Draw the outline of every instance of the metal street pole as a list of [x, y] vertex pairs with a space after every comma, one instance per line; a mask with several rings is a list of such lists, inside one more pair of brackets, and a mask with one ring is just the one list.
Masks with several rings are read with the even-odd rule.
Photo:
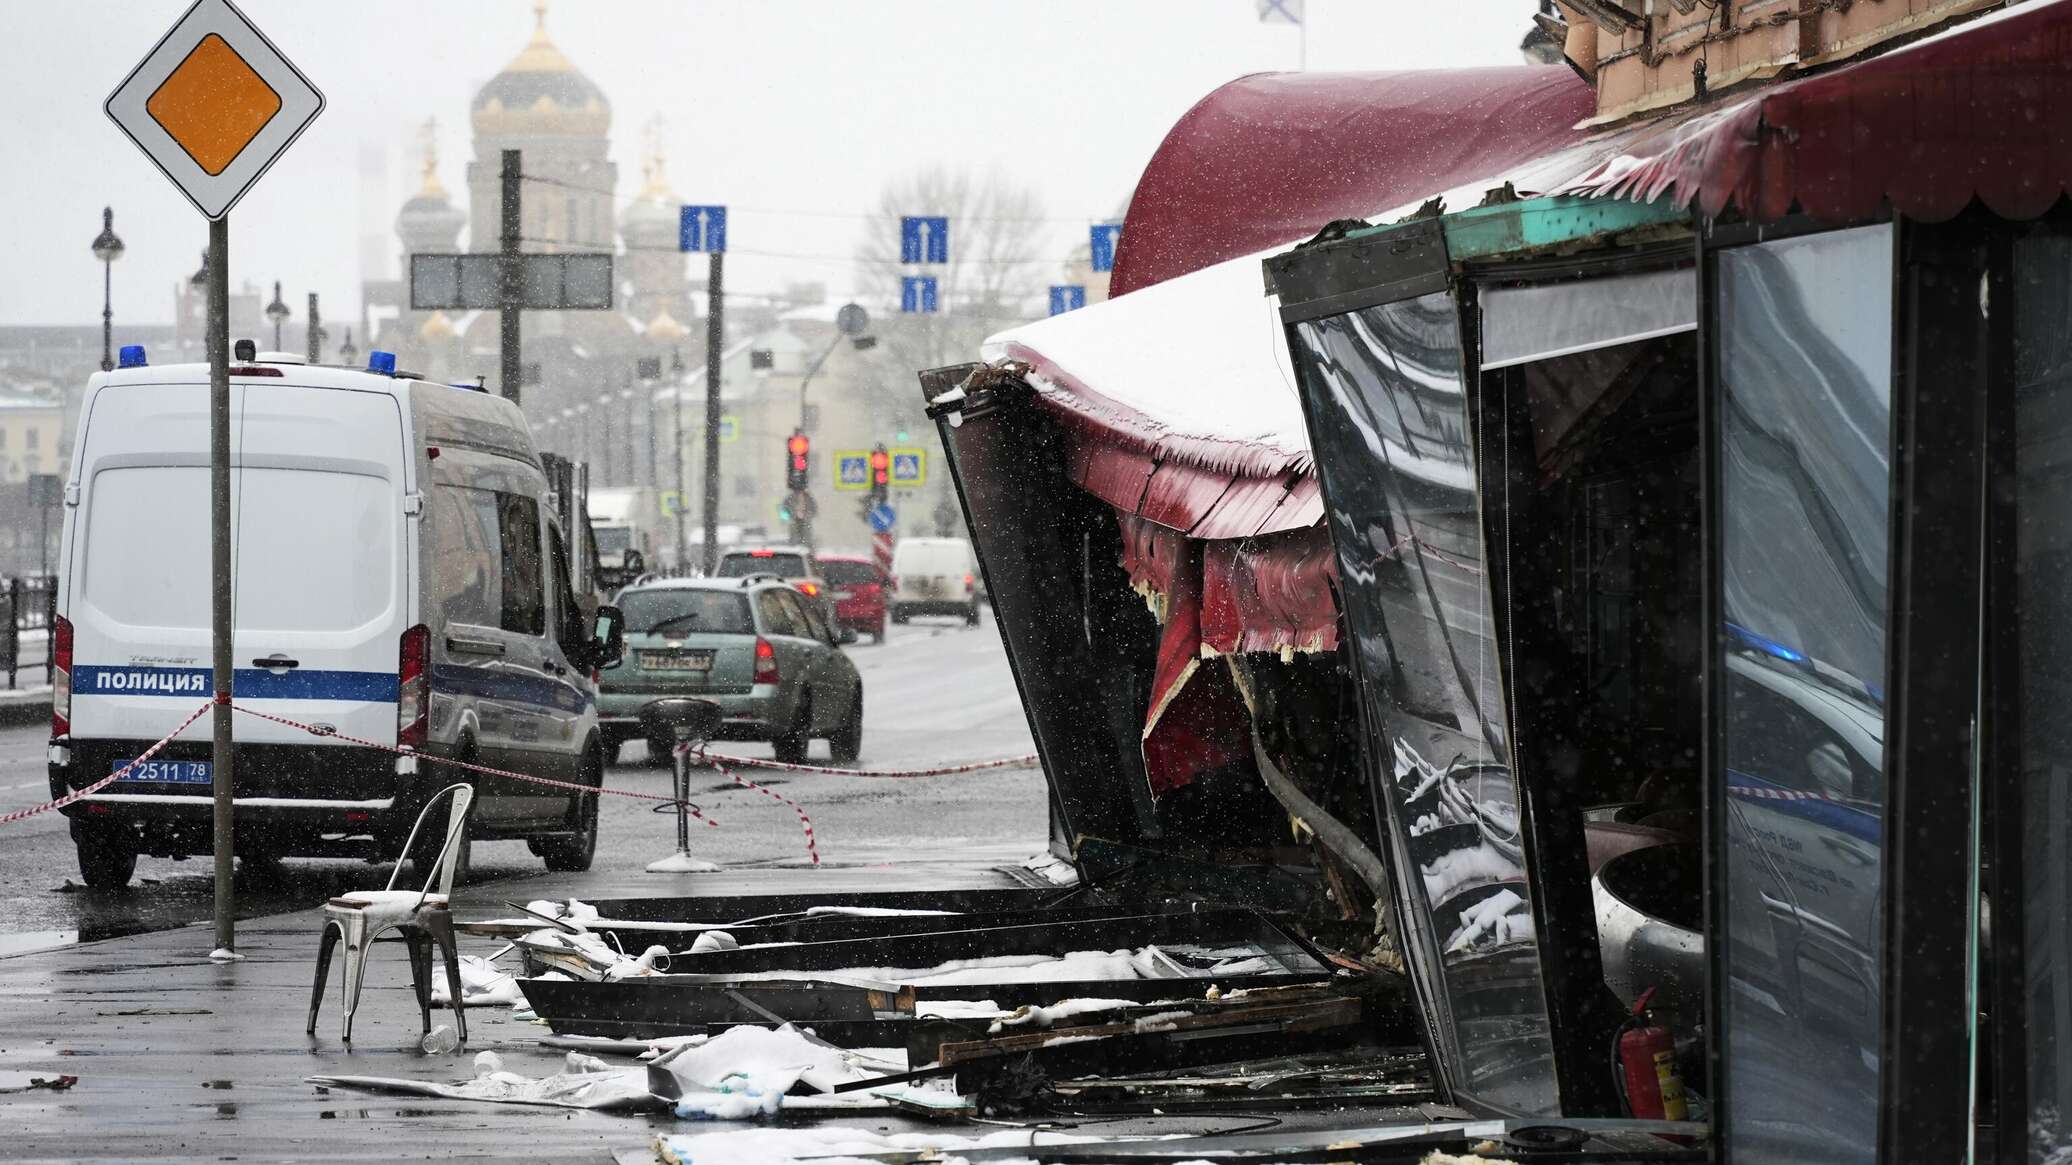
[[233, 668], [232, 627], [229, 344], [227, 332], [228, 302], [228, 215], [210, 220], [206, 336], [210, 384], [211, 554], [213, 677], [212, 762], [215, 947], [221, 950], [235, 950], [235, 906], [232, 862], [233, 778], [231, 705]]
[[718, 560], [717, 532], [720, 485], [721, 368], [723, 337], [723, 251], [714, 250], [709, 257], [705, 446], [705, 464], [703, 498], [703, 566], [708, 577], [716, 573]]
[[307, 302], [306, 327], [306, 362], [312, 366], [320, 362], [320, 351], [323, 334], [320, 322], [317, 292], [309, 292]]
[[524, 298], [523, 275], [520, 257], [521, 215], [521, 150], [501, 150], [500, 197], [500, 387], [506, 399], [519, 404], [521, 392], [521, 304]]
[[677, 570], [689, 574], [690, 564], [686, 514], [688, 507], [688, 500], [684, 453], [686, 427], [684, 414], [685, 388], [684, 376], [679, 375], [674, 386], [674, 419], [672, 439], [676, 499], [675, 529], [677, 552]]
[[123, 255], [126, 247], [112, 229], [112, 207], [104, 207], [102, 230], [91, 245], [92, 253], [104, 266], [103, 352], [101, 366], [102, 371], [110, 371], [115, 367], [112, 344], [112, 263]]

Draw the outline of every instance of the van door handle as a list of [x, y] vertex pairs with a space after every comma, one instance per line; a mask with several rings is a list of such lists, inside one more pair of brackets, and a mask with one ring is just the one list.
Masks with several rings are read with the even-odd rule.
[[499, 656], [506, 654], [506, 648], [503, 642], [448, 636], [446, 642], [447, 650], [477, 654]]
[[271, 657], [256, 658], [251, 661], [254, 668], [271, 669], [292, 669], [299, 666], [299, 660], [289, 658], [277, 653]]

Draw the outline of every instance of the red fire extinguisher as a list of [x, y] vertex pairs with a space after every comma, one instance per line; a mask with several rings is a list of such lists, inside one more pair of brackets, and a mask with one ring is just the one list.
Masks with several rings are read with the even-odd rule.
[[1616, 1041], [1616, 1052], [1629, 1114], [1636, 1119], [1685, 1120], [1688, 1113], [1683, 1083], [1677, 1070], [1673, 1037], [1668, 1029], [1656, 1023], [1648, 1007], [1656, 988], [1647, 988], [1633, 1005], [1631, 1017], [1620, 1026]]

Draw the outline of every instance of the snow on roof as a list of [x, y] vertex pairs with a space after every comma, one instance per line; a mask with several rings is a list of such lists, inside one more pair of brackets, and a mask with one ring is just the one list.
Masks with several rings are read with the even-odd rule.
[[1003, 331], [984, 342], [986, 360], [1019, 359], [1033, 365], [1032, 385], [1051, 404], [1081, 416], [1131, 441], [1207, 468], [1262, 476], [1310, 465], [1307, 434], [1275, 297], [1264, 294], [1261, 262], [1271, 251], [1228, 260], [1083, 309]]

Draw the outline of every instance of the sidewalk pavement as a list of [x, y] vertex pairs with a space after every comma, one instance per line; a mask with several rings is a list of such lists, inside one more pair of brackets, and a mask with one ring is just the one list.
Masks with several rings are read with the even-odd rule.
[[[390, 1160], [422, 1156], [518, 1161], [646, 1161], [655, 1132], [698, 1129], [675, 1119], [319, 1089], [303, 1079], [316, 1074], [378, 1075], [458, 1082], [472, 1077], [475, 1053], [495, 1050], [511, 1071], [539, 1077], [561, 1070], [563, 1052], [536, 1045], [546, 1027], [512, 1019], [509, 1008], [469, 1008], [470, 1043], [451, 1055], [424, 1055], [403, 945], [383, 943], [374, 949], [350, 1050], [338, 1042], [343, 951], [332, 970], [315, 1037], [304, 1034], [321, 914], [312, 910], [241, 923], [238, 962], [211, 963], [208, 924], [0, 958], [0, 1072], [79, 1077], [69, 1090], [0, 1093], [0, 1123], [8, 1127], [6, 1158], [15, 1162], [98, 1160]], [[502, 902], [550, 899], [1011, 887], [1026, 884], [1001, 868], [966, 864], [906, 863], [880, 866], [734, 870], [705, 875], [544, 875], [461, 889], [454, 895], [457, 920], [510, 916]], [[501, 942], [462, 935], [462, 953], [490, 956]], [[375, 888], [386, 874], [370, 866], [367, 886]], [[435, 1009], [432, 1023], [451, 1023], [451, 1012]]]
[[35, 684], [29, 683], [30, 676], [26, 673], [19, 676], [17, 681], [23, 685], [14, 689], [0, 688], [0, 726], [15, 726], [29, 724], [48, 719], [51, 711], [52, 690], [49, 684], [41, 682], [42, 669], [40, 663], [34, 670]]

